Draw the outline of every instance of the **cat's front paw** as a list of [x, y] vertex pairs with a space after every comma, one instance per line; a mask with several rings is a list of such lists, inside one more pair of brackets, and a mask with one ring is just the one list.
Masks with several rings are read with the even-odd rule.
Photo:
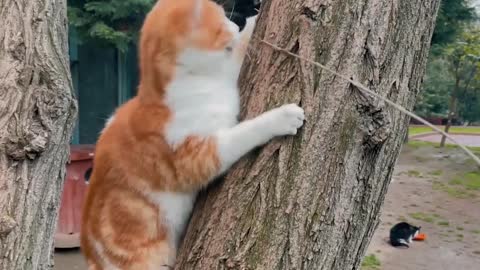
[[273, 133], [274, 136], [293, 135], [297, 134], [297, 130], [302, 126], [305, 119], [304, 110], [296, 104], [288, 104], [274, 109], [268, 112], [269, 123], [269, 127]]

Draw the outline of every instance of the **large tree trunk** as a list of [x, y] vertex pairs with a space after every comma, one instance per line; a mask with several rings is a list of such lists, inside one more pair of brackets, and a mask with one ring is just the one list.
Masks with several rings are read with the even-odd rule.
[[[250, 118], [270, 108], [289, 102], [296, 102], [305, 108], [307, 119], [304, 127], [297, 136], [276, 140], [239, 162], [224, 179], [199, 197], [178, 258], [176, 269], [357, 269], [378, 222], [379, 213], [404, 138], [409, 120], [406, 116], [359, 91], [356, 87], [333, 75], [275, 50], [255, 39], [241, 74], [242, 118]], [[439, 0], [348, 0], [328, 0], [322, 1], [290, 0], [286, 1], [264, 1], [262, 9], [254, 35], [307, 58], [321, 62], [339, 72], [363, 83], [378, 93], [395, 101], [409, 109], [413, 107], [424, 73]]]
[[65, 165], [69, 155], [69, 143], [76, 113], [76, 108], [70, 76], [68, 56], [66, 7], [66, 0], [0, 0], [0, 175], [0, 269], [10, 270], [23, 269], [48, 269], [52, 266], [53, 244], [53, 236], [56, 226], [57, 214], [65, 171]]

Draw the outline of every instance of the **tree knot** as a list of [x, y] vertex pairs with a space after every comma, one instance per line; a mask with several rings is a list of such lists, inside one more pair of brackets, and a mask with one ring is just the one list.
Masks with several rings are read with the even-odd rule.
[[5, 145], [6, 154], [11, 158], [15, 160], [35, 159], [37, 155], [43, 152], [46, 148], [47, 144], [49, 140], [49, 133], [42, 127], [40, 123], [33, 121], [23, 135], [24, 136], [9, 135], [7, 141]]
[[69, 96], [62, 91], [56, 91], [49, 88], [45, 86], [40, 86], [34, 91], [35, 99], [35, 104], [37, 112], [38, 119], [47, 130], [51, 131], [54, 125], [54, 121], [56, 120], [67, 112], [71, 103], [73, 102]]
[[384, 105], [375, 105], [370, 102], [366, 102], [363, 98], [357, 105], [357, 110], [361, 116], [361, 129], [364, 134], [364, 144], [368, 145], [372, 147], [382, 144], [386, 141], [389, 136], [391, 132], [391, 122], [388, 114], [385, 110]]
[[0, 218], [0, 237], [2, 237], [9, 234], [16, 226], [17, 224], [15, 220], [11, 217], [7, 215], [1, 215]]

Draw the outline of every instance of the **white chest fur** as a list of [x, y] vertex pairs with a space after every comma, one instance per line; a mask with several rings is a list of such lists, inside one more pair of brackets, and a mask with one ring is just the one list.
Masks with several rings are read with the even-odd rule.
[[166, 133], [166, 139], [171, 146], [181, 143], [187, 136], [208, 136], [213, 134], [220, 129], [234, 126], [237, 122], [237, 116], [239, 112], [239, 99], [236, 84], [236, 80], [226, 77], [216, 77], [195, 75], [186, 73], [174, 80], [168, 89], [166, 101], [173, 115], [172, 119], [167, 126]]
[[197, 193], [183, 193], [161, 192], [151, 193], [149, 196], [152, 202], [159, 206], [160, 210], [160, 214], [162, 218], [161, 222], [166, 225], [169, 229], [172, 242], [174, 245], [178, 245], [181, 235], [184, 229], [195, 201]]
[[[186, 71], [178, 70], [176, 79], [172, 81], [167, 90], [166, 102], [172, 113], [172, 119], [167, 125], [165, 132], [167, 142], [173, 147], [183, 142], [186, 137], [191, 136], [196, 136], [205, 137], [214, 134], [220, 129], [231, 127], [237, 123], [237, 116], [239, 112], [239, 101], [238, 92], [236, 84], [236, 74], [228, 73], [221, 73], [216, 76], [208, 75], [196, 75]], [[152, 200], [158, 204], [161, 210], [161, 215], [165, 218], [164, 222], [169, 225], [174, 243], [178, 243], [180, 237], [184, 229], [192, 209], [196, 196], [196, 192], [191, 194], [167, 192], [160, 192], [151, 195]]]

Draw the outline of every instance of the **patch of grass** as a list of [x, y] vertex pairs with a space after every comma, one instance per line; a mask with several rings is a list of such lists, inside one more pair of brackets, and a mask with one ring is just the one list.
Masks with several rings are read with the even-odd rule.
[[448, 182], [448, 185], [440, 182], [436, 181], [431, 185], [434, 190], [439, 190], [443, 191], [447, 193], [451, 196], [457, 198], [473, 198], [477, 195], [473, 192], [480, 191], [480, 172], [477, 171], [467, 173], [460, 177], [453, 179]]
[[476, 190], [474, 191], [480, 190], [480, 171], [475, 171], [464, 174], [461, 178], [456, 178], [450, 181], [449, 180], [449, 184], [454, 185], [460, 185], [464, 187], [468, 190]]
[[476, 234], [480, 234], [480, 230], [476, 229], [474, 230], [472, 230], [471, 233]]
[[449, 222], [447, 221], [439, 221], [437, 224], [441, 226], [449, 227], [447, 226], [449, 226]]
[[404, 216], [399, 216], [398, 219], [400, 222], [407, 222], [408, 221], [406, 217]]
[[364, 270], [374, 270], [381, 269], [379, 268], [381, 264], [379, 260], [374, 254], [370, 254], [370, 255], [364, 257], [363, 261], [361, 265], [362, 266], [361, 269]]
[[433, 131], [430, 127], [424, 126], [409, 126], [409, 134], [410, 136], [423, 133], [433, 132]]
[[480, 255], [480, 250], [475, 250], [477, 251], [473, 251], [473, 254], [478, 255]]
[[465, 179], [465, 185], [467, 189], [474, 190], [480, 190], [480, 171], [476, 171], [474, 172], [467, 173], [464, 177]]
[[411, 177], [420, 177], [421, 175], [421, 173], [419, 171], [415, 170], [409, 170], [408, 172], [407, 170], [407, 175]]
[[406, 144], [409, 146], [415, 149], [417, 149], [425, 147], [434, 147], [438, 145], [438, 143], [426, 142], [423, 141], [409, 140], [410, 141]]
[[[439, 145], [439, 141], [438, 143], [434, 142], [429, 142], [421, 141], [411, 140], [406, 144], [412, 148], [417, 149], [425, 147], [429, 147], [440, 148]], [[470, 150], [475, 154], [479, 156], [480, 156], [480, 147], [466, 147]], [[444, 148], [453, 149], [459, 148], [459, 146], [454, 144], [446, 144]]]
[[462, 180], [458, 179], [454, 179], [448, 182], [450, 183], [448, 184], [453, 185], [460, 185], [462, 184]]
[[[480, 134], [480, 127], [462, 127], [455, 126], [451, 127], [449, 132], [452, 133], [474, 134]], [[434, 130], [429, 127], [425, 126], [410, 126], [409, 129], [409, 135], [414, 135], [423, 133], [434, 132], [432, 131]], [[445, 126], [436, 126], [439, 128], [443, 130], [444, 130]]]
[[460, 198], [464, 199], [469, 198], [474, 198], [475, 194], [472, 193], [465, 189], [460, 185], [449, 185], [437, 181], [433, 182], [432, 187], [436, 191], [437, 190], [445, 192], [452, 197], [456, 198]]
[[435, 217], [434, 217], [431, 215], [424, 213], [420, 212], [416, 212], [414, 213], [409, 213], [409, 216], [417, 220], [420, 220], [429, 223], [433, 223], [435, 221]]
[[443, 174], [443, 171], [441, 170], [436, 170], [429, 172], [430, 175], [435, 176], [439, 176]]
[[456, 229], [460, 231], [463, 231], [465, 229], [463, 227], [457, 226]]
[[415, 156], [415, 160], [420, 163], [422, 163], [428, 161], [429, 159], [428, 157], [420, 156]]
[[462, 234], [457, 234], [456, 236], [459, 238], [463, 238], [465, 236]]

